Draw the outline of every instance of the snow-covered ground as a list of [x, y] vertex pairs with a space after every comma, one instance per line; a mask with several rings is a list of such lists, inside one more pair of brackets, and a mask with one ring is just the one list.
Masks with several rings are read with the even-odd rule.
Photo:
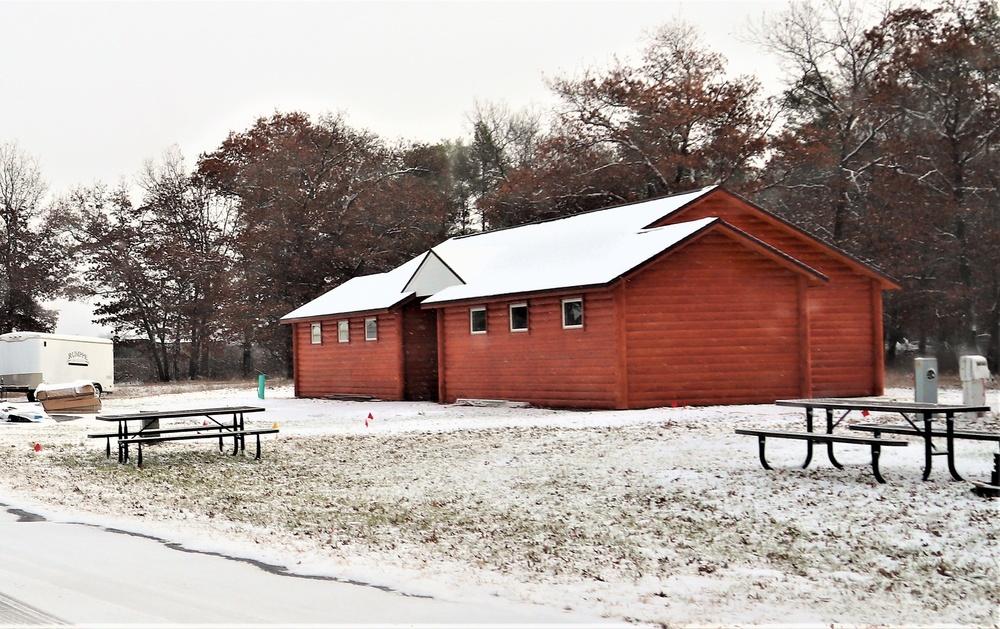
[[[667, 625], [998, 626], [1000, 566], [998, 501], [973, 496], [969, 482], [953, 482], [939, 457], [930, 481], [921, 481], [923, 449], [915, 439], [909, 447], [884, 449], [881, 468], [889, 483], [880, 486], [872, 477], [867, 446], [838, 446], [838, 457], [847, 467], [838, 471], [819, 450], [810, 469], [801, 470], [805, 444], [786, 440], [768, 444], [769, 460], [779, 468], [767, 473], [758, 463], [756, 439], [733, 434], [737, 426], [803, 430], [803, 412], [769, 405], [590, 412], [386, 402], [355, 402], [295, 399], [289, 386], [270, 387], [261, 401], [252, 387], [104, 398], [103, 413], [245, 404], [265, 406], [267, 412], [247, 417], [251, 426], [280, 428], [279, 436], [264, 438], [261, 460], [218, 453], [208, 441], [166, 443], [144, 450], [145, 468], [105, 459], [104, 442], [85, 435], [111, 427], [91, 416], [46, 423], [0, 423], [0, 501], [53, 519], [98, 524], [172, 540], [193, 548], [257, 559], [301, 572], [383, 585], [411, 593], [501, 597], [621, 620]], [[958, 470], [971, 479], [988, 480], [996, 446], [964, 441], [958, 445]], [[968, 422], [975, 428], [997, 430], [1000, 423], [991, 415]], [[894, 389], [886, 397], [912, 401], [912, 390]], [[940, 401], [961, 402], [961, 392], [944, 390]], [[867, 421], [899, 418], [873, 415]]]

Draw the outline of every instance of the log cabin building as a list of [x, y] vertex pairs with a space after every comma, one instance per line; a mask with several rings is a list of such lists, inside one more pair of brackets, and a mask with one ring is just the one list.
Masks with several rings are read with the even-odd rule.
[[512, 400], [553, 407], [628, 409], [664, 406], [769, 403], [779, 398], [876, 395], [883, 393], [882, 291], [900, 288], [892, 279], [729, 191], [716, 187], [507, 229], [452, 238], [389, 272], [354, 278], [281, 318], [293, 328], [294, 390], [298, 397], [361, 395], [388, 400], [430, 400], [450, 403], [459, 398]]

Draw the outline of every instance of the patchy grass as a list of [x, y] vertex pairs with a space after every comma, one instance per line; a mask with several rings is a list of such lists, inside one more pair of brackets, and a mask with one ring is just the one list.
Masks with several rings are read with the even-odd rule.
[[[969, 496], [966, 486], [945, 481], [920, 482], [918, 468], [903, 464], [909, 479], [884, 461], [894, 479], [883, 487], [873, 482], [864, 451], [842, 471], [820, 463], [806, 472], [791, 465], [766, 474], [757, 464], [755, 444], [732, 436], [734, 425], [752, 425], [763, 420], [720, 409], [680, 409], [659, 422], [574, 428], [534, 425], [453, 430], [319, 434], [289, 430], [265, 442], [262, 460], [220, 453], [206, 441], [165, 443], [145, 448], [146, 468], [117, 464], [73, 422], [49, 426], [11, 425], [0, 431], [0, 486], [7, 495], [32, 496], [54, 507], [134, 522], [203, 527], [231, 539], [248, 539], [281, 555], [349, 564], [363, 558], [393, 572], [409, 571], [461, 583], [484, 583], [530, 600], [593, 608], [610, 617], [657, 624], [746, 622], [747, 609], [762, 609], [760, 619], [790, 618], [802, 608], [821, 618], [863, 624], [921, 624], [931, 617], [947, 623], [989, 626], [998, 607], [995, 506]], [[798, 458], [801, 448], [775, 448], [774, 459]], [[298, 426], [314, 428], [316, 404]], [[457, 409], [454, 413], [498, 412]]]
[[[162, 383], [116, 383], [116, 392], [109, 394], [115, 398], [133, 399], [192, 392], [200, 392], [221, 390], [237, 388], [254, 389], [258, 386], [257, 378], [226, 381], [210, 381], [206, 380], [186, 381], [178, 381]], [[273, 378], [268, 377], [265, 384], [270, 388], [284, 386], [290, 382], [287, 378]]]

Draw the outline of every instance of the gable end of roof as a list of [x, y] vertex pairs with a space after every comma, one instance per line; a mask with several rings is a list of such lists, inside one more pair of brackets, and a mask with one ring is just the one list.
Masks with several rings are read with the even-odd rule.
[[795, 233], [817, 246], [827, 250], [830, 254], [863, 273], [876, 279], [882, 286], [883, 290], [898, 290], [902, 288], [897, 281], [873, 265], [861, 260], [844, 250], [819, 238], [752, 201], [726, 188], [719, 186], [709, 191], [703, 196], [695, 199], [663, 217], [676, 216], [712, 195], [719, 194], [726, 195], [753, 208], [769, 220]]

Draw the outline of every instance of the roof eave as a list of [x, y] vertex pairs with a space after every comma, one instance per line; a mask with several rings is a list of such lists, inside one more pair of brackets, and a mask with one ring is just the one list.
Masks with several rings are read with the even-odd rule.
[[583, 285], [579, 285], [527, 291], [499, 293], [490, 295], [483, 295], [471, 297], [463, 297], [429, 303], [421, 303], [421, 309], [430, 309], [467, 304], [478, 304], [499, 301], [508, 301], [516, 299], [526, 299], [535, 296], [550, 296], [577, 293], [587, 291], [595, 291], [607, 289], [621, 278], [617, 277], [607, 282]]
[[380, 308], [333, 312], [306, 316], [292, 317], [284, 317], [278, 320], [280, 324], [289, 324], [310, 321], [315, 321], [346, 317], [354, 317], [363, 315], [378, 314], [383, 314], [391, 311], [399, 307], [416, 298], [416, 294], [412, 293], [402, 295], [401, 299], [387, 306]]

